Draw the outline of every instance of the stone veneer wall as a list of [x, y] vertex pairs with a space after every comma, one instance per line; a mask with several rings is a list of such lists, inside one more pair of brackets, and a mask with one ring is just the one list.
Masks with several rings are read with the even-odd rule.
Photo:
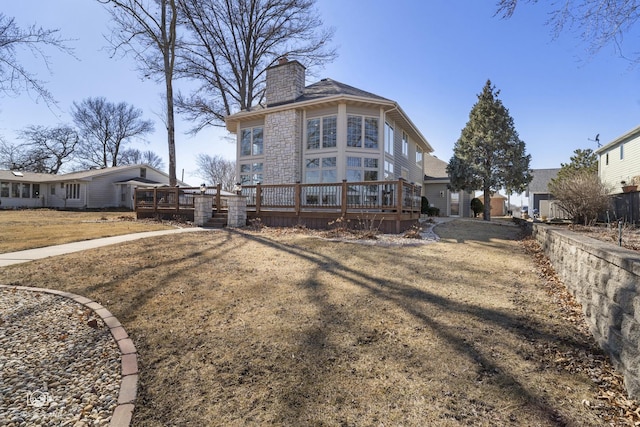
[[280, 112], [269, 114], [265, 117], [264, 132], [264, 146], [265, 160], [263, 176], [263, 184], [291, 184], [301, 180], [301, 122], [300, 113], [295, 110], [286, 110]]
[[593, 335], [601, 347], [608, 352], [614, 364], [624, 377], [626, 392], [633, 398], [640, 399], [640, 253], [580, 235], [567, 230], [535, 224], [533, 231], [536, 240], [540, 243], [559, 276], [564, 282], [568, 289], [582, 306], [586, 320]]

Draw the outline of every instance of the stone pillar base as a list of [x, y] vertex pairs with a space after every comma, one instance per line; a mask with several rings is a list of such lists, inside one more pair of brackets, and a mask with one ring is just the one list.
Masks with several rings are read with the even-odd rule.
[[232, 228], [245, 227], [247, 222], [246, 201], [246, 197], [239, 195], [236, 195], [227, 197], [228, 211], [228, 218], [227, 223], [228, 227]]
[[209, 195], [198, 195], [194, 197], [194, 225], [199, 226], [204, 226], [212, 218], [212, 214], [213, 196]]

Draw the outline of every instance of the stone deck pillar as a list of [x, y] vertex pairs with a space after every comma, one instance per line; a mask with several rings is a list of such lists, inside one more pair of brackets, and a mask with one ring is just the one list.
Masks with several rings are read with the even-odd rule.
[[209, 195], [196, 195], [194, 198], [194, 225], [201, 227], [205, 225], [212, 218], [212, 214], [213, 196]]
[[227, 226], [231, 228], [235, 228], [242, 227], [246, 226], [247, 220], [246, 201], [246, 197], [241, 195], [234, 195], [232, 196], [227, 196], [228, 212], [228, 217]]

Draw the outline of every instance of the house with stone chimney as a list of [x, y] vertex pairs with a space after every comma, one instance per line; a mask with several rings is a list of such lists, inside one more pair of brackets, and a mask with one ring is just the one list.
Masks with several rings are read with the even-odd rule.
[[237, 137], [237, 178], [242, 185], [267, 184], [292, 184], [297, 182], [308, 184], [396, 180], [400, 178], [422, 185], [425, 156], [433, 150], [427, 140], [397, 103], [388, 99], [330, 79], [325, 79], [305, 87], [305, 67], [297, 61], [283, 60], [266, 70], [266, 106], [258, 106], [226, 117], [226, 128]]

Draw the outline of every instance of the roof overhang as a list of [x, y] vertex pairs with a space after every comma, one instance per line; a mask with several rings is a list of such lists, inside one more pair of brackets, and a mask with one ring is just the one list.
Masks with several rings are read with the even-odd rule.
[[343, 103], [357, 106], [383, 108], [385, 114], [396, 122], [400, 122], [402, 126], [413, 140], [417, 142], [427, 154], [434, 151], [430, 144], [398, 104], [394, 101], [368, 98], [341, 94], [304, 101], [284, 104], [272, 107], [262, 108], [249, 111], [243, 111], [227, 116], [225, 120], [227, 130], [231, 133], [236, 133], [238, 124], [246, 121], [264, 119], [265, 115], [293, 109], [300, 110], [326, 107]]
[[625, 142], [634, 138], [640, 135], [640, 125], [625, 134], [617, 138], [611, 142], [601, 147], [596, 150], [596, 154], [600, 155], [606, 151], [607, 151], [619, 144]]

